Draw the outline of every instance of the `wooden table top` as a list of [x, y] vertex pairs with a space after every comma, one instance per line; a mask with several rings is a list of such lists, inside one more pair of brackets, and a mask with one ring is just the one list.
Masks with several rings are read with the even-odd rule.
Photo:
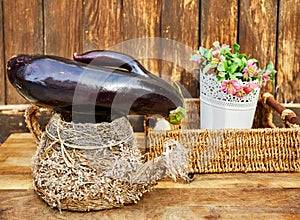
[[21, 134], [12, 134], [0, 148], [0, 219], [173, 219], [277, 219], [300, 219], [300, 173], [246, 173], [208, 174], [199, 174], [195, 175], [195, 179], [191, 184], [179, 183], [175, 183], [168, 181], [162, 181], [150, 192], [145, 194], [143, 198], [136, 204], [126, 206], [122, 208], [100, 211], [94, 211], [85, 213], [64, 211], [60, 212], [56, 209], [52, 209], [42, 200], [37, 195], [33, 190], [30, 164], [31, 166], [31, 158], [35, 152], [36, 145], [31, 135], [27, 133]]

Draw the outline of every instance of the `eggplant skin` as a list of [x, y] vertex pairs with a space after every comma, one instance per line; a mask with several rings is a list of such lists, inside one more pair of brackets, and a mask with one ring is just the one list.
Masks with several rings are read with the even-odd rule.
[[[7, 70], [8, 78], [11, 83], [22, 96], [30, 102], [39, 106], [50, 108], [66, 117], [70, 117], [76, 114], [84, 116], [93, 115], [97, 118], [97, 122], [102, 121], [110, 121], [117, 117], [131, 114], [144, 115], [151, 115], [158, 114], [167, 118], [170, 112], [180, 106], [184, 107], [184, 100], [179, 91], [169, 83], [157, 77], [145, 77], [128, 71], [124, 71], [107, 68], [102, 68], [71, 60], [60, 57], [48, 55], [32, 55], [20, 54], [12, 57], [7, 64]], [[84, 122], [86, 117], [82, 117], [76, 121]]]
[[147, 70], [146, 70], [142, 64], [132, 57], [126, 54], [109, 50], [92, 50], [81, 54], [75, 53], [73, 55], [73, 59], [76, 61], [92, 65], [98, 67], [107, 67], [117, 69], [123, 69], [135, 74], [140, 75], [146, 77], [150, 77], [155, 78], [156, 76], [152, 74]]

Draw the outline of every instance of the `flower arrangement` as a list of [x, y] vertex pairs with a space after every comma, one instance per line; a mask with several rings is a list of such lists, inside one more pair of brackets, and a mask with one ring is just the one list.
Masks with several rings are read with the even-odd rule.
[[241, 98], [247, 95], [251, 92], [253, 92], [255, 88], [260, 88], [264, 85], [269, 81], [274, 81], [273, 77], [276, 72], [274, 69], [273, 63], [271, 62], [265, 67], [261, 69], [257, 60], [240, 52], [240, 47], [236, 42], [233, 46], [233, 51], [229, 45], [224, 44], [220, 46], [220, 43], [217, 41], [213, 43], [213, 48], [209, 49], [201, 47], [197, 50], [194, 51], [190, 58], [195, 64], [201, 70], [203, 74], [214, 74], [219, 82], [221, 83], [221, 90], [227, 93], [235, 96]]

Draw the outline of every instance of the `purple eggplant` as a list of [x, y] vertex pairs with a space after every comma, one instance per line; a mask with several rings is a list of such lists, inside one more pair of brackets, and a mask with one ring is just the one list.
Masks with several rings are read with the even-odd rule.
[[178, 86], [172, 85], [157, 77], [147, 77], [128, 71], [94, 66], [60, 57], [47, 55], [28, 55], [21, 54], [12, 57], [7, 64], [7, 71], [9, 80], [19, 93], [30, 102], [39, 106], [50, 108], [57, 112], [61, 113], [66, 119], [78, 122], [89, 122], [92, 118], [86, 116], [94, 116], [96, 122], [113, 120], [115, 118], [130, 114], [145, 115], [149, 115], [158, 114], [167, 118], [171, 123], [178, 124], [185, 115], [184, 104], [184, 100]]
[[72, 58], [76, 61], [82, 62], [88, 64], [99, 67], [105, 67], [117, 69], [123, 69], [133, 73], [139, 75], [146, 77], [156, 77], [156, 76], [152, 74], [147, 70], [144, 67], [144, 66], [132, 57], [126, 54], [118, 52], [107, 50], [93, 50], [80, 54], [74, 53]]

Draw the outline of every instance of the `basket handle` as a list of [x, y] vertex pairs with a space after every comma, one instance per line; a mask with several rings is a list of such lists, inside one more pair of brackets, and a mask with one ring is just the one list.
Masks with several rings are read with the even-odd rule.
[[276, 100], [275, 101], [274, 96], [269, 93], [264, 93], [262, 99], [263, 97], [263, 104], [266, 105], [274, 110], [280, 115], [282, 120], [287, 127], [299, 127], [298, 122], [300, 121], [294, 111], [291, 110], [286, 108]]
[[39, 142], [41, 139], [42, 133], [43, 133], [39, 122], [37, 118], [37, 115], [40, 109], [39, 107], [34, 105], [31, 105], [26, 109], [25, 114], [25, 121], [29, 130], [32, 134], [37, 142]]

